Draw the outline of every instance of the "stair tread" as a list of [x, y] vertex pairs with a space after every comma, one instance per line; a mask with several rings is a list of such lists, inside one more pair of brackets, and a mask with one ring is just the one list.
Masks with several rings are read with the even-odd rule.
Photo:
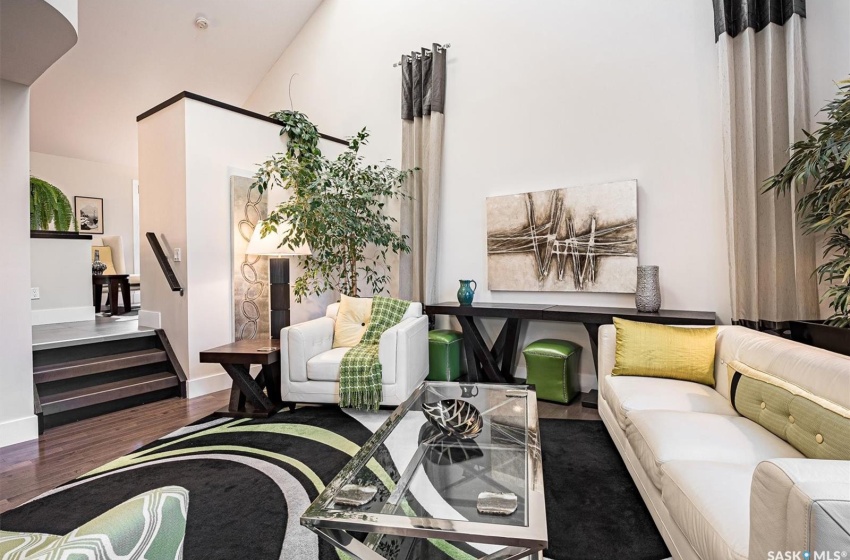
[[122, 369], [135, 366], [167, 362], [167, 356], [166, 351], [156, 348], [133, 351], [82, 359], [34, 367], [34, 378], [36, 383], [52, 381]]
[[54, 394], [41, 397], [41, 404], [43, 408], [65, 401], [71, 401], [92, 395], [98, 394], [106, 396], [110, 393], [120, 393], [116, 398], [122, 398], [121, 393], [128, 389], [149, 383], [156, 383], [157, 389], [177, 386], [179, 382], [177, 377], [172, 372], [159, 372], [128, 379]]

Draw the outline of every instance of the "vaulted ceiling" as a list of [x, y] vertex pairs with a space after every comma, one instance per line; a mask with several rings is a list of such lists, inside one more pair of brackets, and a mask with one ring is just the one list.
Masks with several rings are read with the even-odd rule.
[[[31, 147], [33, 151], [87, 160], [137, 166], [137, 139], [136, 116], [177, 93], [186, 90], [237, 105], [244, 102], [321, 2], [315, 0], [79, 0], [79, 39], [77, 44], [34, 83], [31, 92]], [[208, 29], [198, 29], [194, 24], [198, 15], [209, 19]]]

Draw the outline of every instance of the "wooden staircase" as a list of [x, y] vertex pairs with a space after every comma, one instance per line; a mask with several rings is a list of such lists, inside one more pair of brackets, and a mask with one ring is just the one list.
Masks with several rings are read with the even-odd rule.
[[34, 385], [39, 431], [85, 418], [168, 398], [185, 397], [185, 376], [163, 330], [156, 330], [145, 336], [34, 351]]

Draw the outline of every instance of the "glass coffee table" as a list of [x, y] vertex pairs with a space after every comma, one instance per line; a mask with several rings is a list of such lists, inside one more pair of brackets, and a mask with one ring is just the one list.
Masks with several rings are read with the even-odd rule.
[[[542, 550], [548, 545], [536, 397], [534, 389], [524, 385], [471, 384], [444, 382], [425, 382], [389, 417], [303, 514], [301, 523], [349, 555], [364, 560], [390, 559], [395, 560], [438, 558], [505, 560], [542, 557]], [[449, 436], [428, 420], [421, 406], [447, 400], [461, 400], [473, 405], [480, 414], [479, 432], [472, 440]], [[495, 502], [508, 507], [496, 513], [481, 513]]]

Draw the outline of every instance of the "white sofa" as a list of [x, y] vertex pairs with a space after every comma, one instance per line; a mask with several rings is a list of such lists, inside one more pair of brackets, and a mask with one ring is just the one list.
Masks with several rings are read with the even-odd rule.
[[[802, 551], [812, 550], [811, 559], [840, 560], [850, 557], [850, 460], [806, 459], [796, 448], [761, 425], [762, 420], [771, 421], [770, 408], [762, 400], [759, 424], [739, 414], [730, 401], [730, 363], [768, 374], [795, 394], [814, 395], [836, 410], [850, 411], [850, 358], [737, 326], [719, 327], [715, 361], [716, 388], [679, 380], [611, 375], [615, 360], [616, 336], [614, 325], [605, 325], [599, 330], [599, 411], [674, 559], [730, 559], [777, 560], [794, 557], [803, 560]], [[795, 436], [812, 437], [811, 446], [840, 441], [842, 451], [850, 439], [839, 437], [825, 443], [822, 435], [801, 431], [804, 422], [797, 420]], [[795, 423], [793, 415], [776, 419]], [[798, 556], [776, 556], [787, 551]]]
[[[301, 323], [282, 329], [280, 337], [281, 353], [281, 397], [284, 402], [295, 403], [339, 403], [339, 369], [342, 358], [350, 347], [333, 348], [334, 326], [340, 303], [329, 305], [324, 317]], [[397, 405], [403, 402], [428, 375], [428, 318], [422, 314], [422, 304], [415, 302], [410, 304], [400, 323], [384, 332], [379, 342], [379, 357], [382, 368], [382, 405]]]

